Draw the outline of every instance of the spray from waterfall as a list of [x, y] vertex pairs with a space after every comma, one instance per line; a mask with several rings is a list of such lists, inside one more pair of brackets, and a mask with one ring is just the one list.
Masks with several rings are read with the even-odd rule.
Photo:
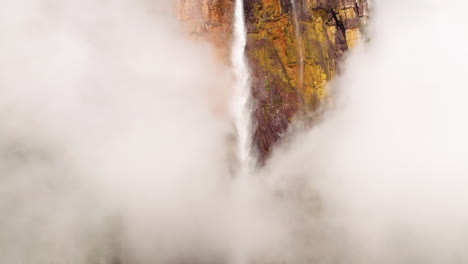
[[301, 36], [300, 31], [299, 17], [296, 2], [296, 0], [291, 0], [292, 11], [293, 15], [294, 22], [293, 24], [295, 32], [296, 44], [296, 49], [297, 51], [299, 68], [298, 68], [297, 89], [302, 90], [304, 83], [304, 56], [303, 45]]
[[239, 160], [239, 168], [238, 175], [248, 175], [255, 165], [255, 160], [252, 151], [252, 127], [249, 76], [249, 72], [245, 55], [246, 37], [246, 30], [243, 6], [243, 0], [236, 0], [235, 6], [234, 23], [234, 38], [232, 47], [231, 58], [236, 79], [235, 88], [235, 95], [232, 112], [234, 117], [235, 125], [237, 132], [237, 156]]

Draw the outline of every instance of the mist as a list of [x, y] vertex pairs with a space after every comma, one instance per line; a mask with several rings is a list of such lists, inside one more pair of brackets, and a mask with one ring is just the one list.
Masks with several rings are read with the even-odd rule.
[[[189, 39], [176, 19], [172, 1], [56, 1], [52, 0], [2, 1], [0, 55], [0, 120], [2, 127], [0, 134], [1, 171], [0, 186], [0, 263], [168, 263], [225, 261], [239, 247], [237, 235], [256, 226], [254, 204], [238, 206], [245, 198], [238, 201], [234, 198], [237, 187], [231, 187], [229, 168], [229, 142], [227, 138], [232, 129], [227, 113], [232, 75], [229, 69], [218, 62], [208, 44]], [[246, 213], [248, 222], [241, 220]]]
[[291, 132], [288, 142], [278, 149], [269, 164], [266, 174], [275, 179], [274, 185], [281, 186], [295, 178], [300, 182], [305, 193], [315, 191], [321, 205], [318, 217], [308, 217], [309, 225], [318, 227], [321, 238], [311, 235], [324, 250], [311, 255], [323, 261], [334, 255], [340, 263], [468, 263], [466, 248], [468, 237], [467, 183], [468, 165], [466, 161], [468, 142], [468, 107], [465, 101], [468, 97], [467, 52], [468, 36], [466, 32], [467, 23], [462, 13], [468, 5], [461, 1], [394, 1], [378, 0], [373, 3], [373, 12], [363, 40], [348, 56], [342, 68], [342, 73], [328, 88], [333, 101], [325, 107], [320, 123], [305, 133]]
[[372, 6], [374, 10], [362, 41], [348, 54], [338, 77], [328, 87], [332, 103], [324, 105], [321, 121], [311, 128], [292, 129], [264, 166], [248, 177], [232, 177], [233, 123], [229, 113], [234, 83], [232, 70], [218, 61], [209, 44], [188, 38], [174, 15], [172, 1], [119, 0], [115, 1], [31, 0], [2, 0], [0, 17], [0, 262], [33, 264], [201, 263], [468, 263], [468, 254], [464, 248], [468, 240], [467, 179], [468, 91], [468, 36], [465, 32], [468, 25], [463, 14], [468, 5], [459, 0], [376, 0]]

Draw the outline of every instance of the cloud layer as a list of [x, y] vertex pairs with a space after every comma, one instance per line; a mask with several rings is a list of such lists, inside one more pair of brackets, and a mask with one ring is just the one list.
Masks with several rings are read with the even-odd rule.
[[174, 18], [170, 1], [140, 1], [4, 0], [0, 12], [0, 190], [0, 263], [58, 263], [265, 263], [463, 263], [468, 261], [464, 246], [468, 242], [466, 176], [468, 172], [467, 155], [468, 41], [463, 1], [377, 0], [368, 31], [370, 41], [359, 45], [349, 56], [343, 66], [343, 73], [329, 88], [334, 97], [333, 104], [326, 109], [322, 122], [305, 132], [291, 132], [290, 140], [279, 147], [267, 165], [251, 178], [231, 179], [229, 153], [232, 147], [227, 139], [232, 129], [226, 109], [230, 103], [231, 73], [216, 62], [207, 45], [187, 39]]

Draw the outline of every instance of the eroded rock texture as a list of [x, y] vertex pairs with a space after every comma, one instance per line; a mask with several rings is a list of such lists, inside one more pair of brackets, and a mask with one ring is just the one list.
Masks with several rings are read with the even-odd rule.
[[[244, 9], [248, 34], [246, 52], [251, 70], [251, 81], [254, 104], [254, 119], [256, 127], [254, 134], [254, 141], [261, 160], [266, 158], [275, 142], [279, 141], [294, 117], [301, 113], [314, 113], [326, 96], [325, 91], [326, 84], [336, 75], [338, 63], [344, 52], [353, 46], [359, 37], [360, 27], [367, 20], [368, 14], [367, 0], [244, 0]], [[229, 56], [232, 39], [234, 8], [235, 0], [178, 0], [177, 7], [179, 16], [192, 36], [206, 39], [215, 45], [220, 56], [229, 64]], [[307, 119], [306, 114], [301, 117]]]
[[262, 159], [268, 155], [274, 143], [280, 139], [290, 123], [292, 118], [299, 112], [310, 113], [316, 110], [325, 96], [325, 86], [335, 75], [337, 71], [337, 63], [348, 48], [352, 47], [359, 36], [359, 27], [367, 20], [368, 14], [367, 0], [297, 0], [293, 3], [289, 0], [244, 0], [244, 6], [248, 35], [248, 40], [246, 51], [251, 66], [252, 91], [256, 105], [254, 113], [254, 118], [257, 123], [254, 139]]
[[214, 45], [220, 58], [227, 62], [229, 61], [230, 48], [232, 40], [234, 9], [234, 4], [235, 0], [177, 0], [176, 4], [177, 14], [179, 18], [183, 23], [187, 30], [193, 37], [207, 40]]

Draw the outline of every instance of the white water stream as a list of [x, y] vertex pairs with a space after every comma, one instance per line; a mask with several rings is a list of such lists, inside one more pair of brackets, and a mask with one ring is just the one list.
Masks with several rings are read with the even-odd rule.
[[297, 85], [297, 89], [302, 90], [304, 83], [304, 54], [301, 35], [300, 32], [300, 28], [299, 17], [296, 2], [296, 0], [291, 0], [292, 9], [294, 22], [293, 26], [294, 26], [296, 41], [296, 47], [298, 58], [299, 67], [298, 72]]
[[249, 81], [249, 72], [247, 62], [245, 55], [246, 37], [246, 30], [243, 6], [243, 0], [236, 0], [235, 6], [234, 23], [234, 38], [232, 47], [231, 58], [236, 79], [235, 88], [235, 97], [232, 108], [232, 112], [234, 117], [235, 125], [237, 132], [237, 157], [239, 160], [239, 166], [238, 175], [246, 175], [250, 174], [255, 166], [255, 159], [252, 152], [252, 120], [251, 116], [252, 112], [251, 105], [251, 95]]

